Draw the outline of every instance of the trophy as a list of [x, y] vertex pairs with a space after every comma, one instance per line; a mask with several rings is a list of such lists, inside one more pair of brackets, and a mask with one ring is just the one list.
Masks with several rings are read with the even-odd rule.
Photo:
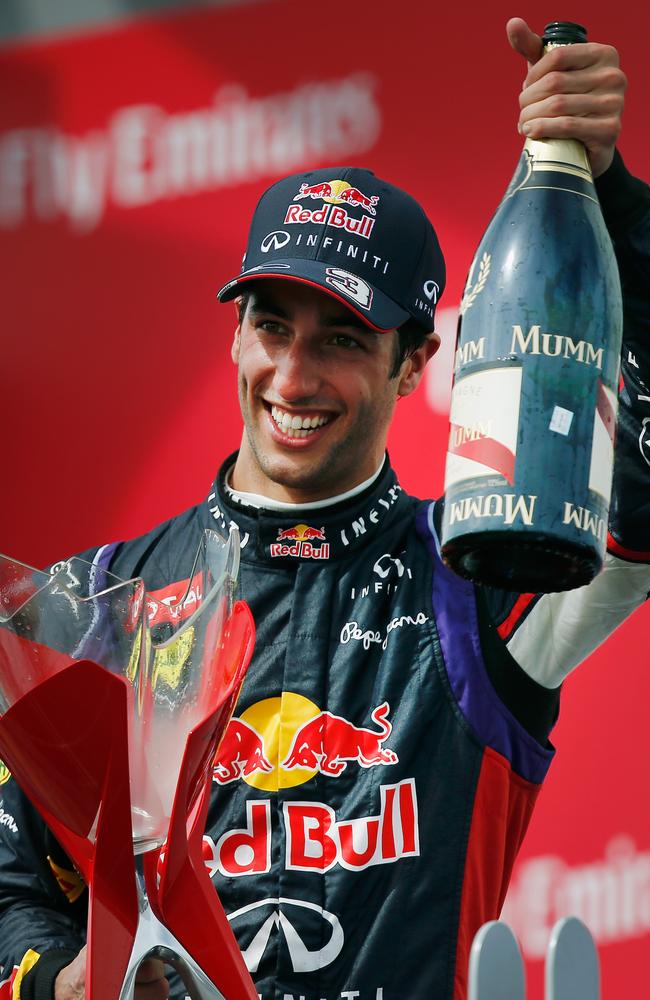
[[226, 539], [208, 529], [203, 534], [183, 596], [176, 600], [148, 594], [140, 577], [125, 581], [108, 572], [100, 555], [93, 564], [74, 557], [47, 574], [0, 555], [0, 755], [88, 884], [86, 997], [90, 1000], [131, 1000], [138, 966], [146, 957], [158, 957], [177, 971], [191, 1000], [257, 1000], [257, 993], [202, 859], [202, 842], [212, 779], [212, 761], [232, 713], [252, 652], [255, 626], [248, 606], [233, 596], [239, 568], [239, 535], [235, 528]]

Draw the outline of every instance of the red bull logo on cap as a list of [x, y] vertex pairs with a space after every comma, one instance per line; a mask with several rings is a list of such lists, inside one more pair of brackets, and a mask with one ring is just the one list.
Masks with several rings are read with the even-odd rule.
[[[325, 528], [315, 528], [302, 523], [287, 529], [279, 529], [276, 542], [270, 545], [270, 555], [275, 558], [282, 557], [306, 558], [311, 559], [329, 559], [330, 545], [326, 541]], [[319, 546], [313, 545], [314, 541], [320, 541], [324, 543]]]
[[[378, 195], [369, 196], [343, 179], [334, 179], [312, 185], [303, 183], [286, 212], [284, 224], [306, 224], [327, 225], [369, 239], [373, 229], [377, 212], [376, 207], [380, 199]], [[321, 208], [313, 209], [294, 203], [305, 199], [321, 200], [326, 204]], [[364, 213], [359, 217], [349, 214], [345, 206], [363, 209]]]
[[347, 204], [354, 207], [360, 206], [374, 216], [376, 215], [376, 206], [380, 200], [378, 195], [367, 196], [357, 188], [340, 179], [334, 179], [328, 182], [322, 182], [314, 185], [302, 184], [299, 193], [294, 197], [294, 201], [306, 198], [320, 199], [330, 204]]

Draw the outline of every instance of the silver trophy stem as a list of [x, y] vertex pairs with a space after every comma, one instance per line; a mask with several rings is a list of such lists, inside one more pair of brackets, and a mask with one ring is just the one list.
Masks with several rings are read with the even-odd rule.
[[139, 920], [133, 947], [119, 1000], [133, 1000], [134, 996], [136, 972], [142, 961], [148, 958], [157, 958], [174, 968], [179, 975], [191, 1000], [227, 1000], [224, 996], [208, 978], [192, 957], [178, 940], [158, 919], [151, 908], [148, 898], [138, 876]]

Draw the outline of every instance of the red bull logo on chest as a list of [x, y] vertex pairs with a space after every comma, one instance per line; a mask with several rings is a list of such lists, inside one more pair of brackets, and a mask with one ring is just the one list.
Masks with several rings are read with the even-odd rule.
[[[283, 802], [282, 822], [285, 834], [285, 869], [324, 873], [337, 865], [354, 871], [420, 854], [417, 795], [414, 778], [391, 777], [400, 758], [388, 745], [393, 732], [389, 703], [385, 701], [370, 710], [368, 726], [325, 710], [306, 697], [284, 690], [281, 695], [255, 702], [230, 721], [213, 763], [213, 777], [218, 786], [241, 780], [261, 793], [303, 785], [319, 774], [335, 782], [348, 770], [378, 768], [386, 773], [389, 784], [377, 779], [378, 800], [368, 815], [351, 818], [338, 814], [330, 803], [308, 797]], [[255, 875], [272, 870], [272, 799], [256, 797], [246, 800], [244, 826], [226, 830], [216, 843], [204, 837], [204, 859], [211, 875], [218, 872], [227, 877]], [[327, 791], [323, 784], [316, 787], [321, 796]]]
[[213, 763], [213, 778], [220, 786], [242, 779], [248, 784], [263, 790], [272, 791], [301, 784], [320, 774], [336, 779], [348, 769], [357, 766], [362, 768], [389, 767], [398, 763], [398, 754], [388, 746], [392, 732], [389, 703], [385, 701], [371, 710], [369, 725], [358, 725], [343, 715], [324, 710], [309, 699], [285, 690], [281, 696], [256, 702], [229, 723]]
[[[325, 560], [329, 558], [330, 546], [326, 541], [325, 529], [312, 527], [305, 524], [300, 524], [286, 529], [279, 529], [276, 541], [270, 545], [270, 554], [272, 558], [287, 557]], [[315, 545], [315, 541], [321, 541], [322, 545]]]

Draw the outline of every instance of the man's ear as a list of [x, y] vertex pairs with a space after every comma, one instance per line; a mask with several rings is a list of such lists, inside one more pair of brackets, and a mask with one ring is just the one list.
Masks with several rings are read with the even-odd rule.
[[436, 353], [440, 345], [440, 338], [437, 333], [433, 332], [427, 336], [424, 343], [404, 360], [401, 372], [398, 378], [398, 385], [397, 392], [399, 397], [410, 395], [417, 387], [423, 375], [427, 363]]

